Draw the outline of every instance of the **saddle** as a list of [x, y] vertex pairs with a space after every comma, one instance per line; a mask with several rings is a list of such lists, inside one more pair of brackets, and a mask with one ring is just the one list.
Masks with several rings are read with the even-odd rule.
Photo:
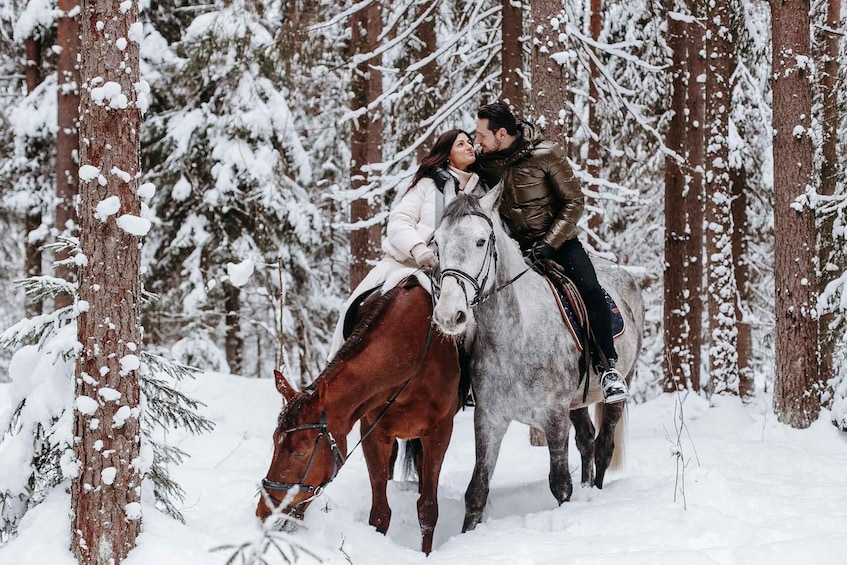
[[[601, 365], [601, 360], [599, 356], [600, 348], [595, 342], [593, 334], [588, 326], [588, 318], [585, 304], [577, 288], [554, 261], [545, 261], [544, 275], [550, 287], [565, 325], [575, 344], [580, 354], [579, 366], [581, 379], [587, 375], [589, 367]], [[625, 322], [619, 308], [612, 297], [603, 289], [605, 299], [611, 315], [613, 338], [617, 338], [625, 332]], [[586, 395], [588, 388], [588, 383], [586, 383]]]
[[[351, 335], [358, 323], [368, 312], [375, 301], [382, 295], [381, 291], [382, 285], [380, 285], [361, 293], [350, 305], [345, 315], [343, 327], [343, 337], [346, 339]], [[409, 288], [420, 285], [416, 277], [408, 277], [400, 282], [395, 286], [403, 288]]]

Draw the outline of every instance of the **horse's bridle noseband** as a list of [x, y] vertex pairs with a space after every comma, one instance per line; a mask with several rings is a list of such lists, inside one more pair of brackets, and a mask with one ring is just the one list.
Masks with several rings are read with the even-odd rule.
[[[285, 483], [272, 481], [267, 478], [262, 479], [262, 487], [269, 499], [278, 506], [282, 504], [283, 500], [279, 500], [270, 493], [275, 492], [286, 492], [297, 487], [300, 492], [309, 492], [311, 496], [295, 505], [295, 508], [305, 504], [320, 496], [326, 486], [335, 479], [345, 459], [333, 435], [328, 429], [326, 419], [326, 413], [322, 412], [318, 423], [300, 425], [284, 431], [285, 435], [296, 431], [319, 430], [309, 462], [301, 479], [298, 483]], [[316, 486], [304, 484], [310, 470], [314, 462], [319, 444], [325, 435], [327, 438], [330, 450], [333, 456], [333, 470], [331, 476], [321, 484]]]
[[441, 270], [437, 288], [438, 294], [445, 278], [451, 276], [456, 279], [465, 294], [467, 300], [467, 291], [464, 283], [466, 282], [472, 286], [474, 290], [474, 296], [472, 300], [468, 300], [468, 305], [471, 309], [481, 302], [487, 299], [490, 294], [482, 296], [493, 268], [496, 273], [497, 256], [496, 245], [496, 240], [493, 223], [489, 217], [479, 212], [472, 212], [467, 215], [474, 215], [482, 218], [488, 223], [491, 230], [486, 245], [486, 256], [476, 276], [472, 276], [466, 272], [460, 269], [450, 268]]
[[[438, 297], [445, 276], [451, 276], [455, 278], [465, 294], [467, 299], [467, 291], [463, 282], [469, 283], [473, 288], [475, 292], [473, 300], [467, 300], [467, 306], [471, 309], [490, 298], [497, 293], [510, 285], [532, 269], [532, 266], [528, 268], [504, 283], [496, 287], [487, 294], [483, 294], [492, 270], [496, 273], [497, 258], [496, 239], [493, 222], [488, 216], [480, 212], [473, 211], [466, 214], [483, 218], [489, 225], [491, 231], [486, 246], [486, 257], [476, 276], [472, 276], [460, 269], [450, 268], [442, 270], [437, 285], [433, 283], [433, 299]], [[480, 280], [484, 272], [484, 277]]]

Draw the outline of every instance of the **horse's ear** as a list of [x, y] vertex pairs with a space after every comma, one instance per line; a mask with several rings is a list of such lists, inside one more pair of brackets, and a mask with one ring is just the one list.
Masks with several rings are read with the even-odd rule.
[[275, 369], [274, 371], [275, 383], [277, 389], [284, 398], [287, 403], [296, 395], [297, 391], [287, 380], [281, 372]]
[[497, 201], [499, 200], [502, 190], [502, 183], [499, 183], [480, 198], [480, 204], [484, 211], [489, 215], [495, 210]]

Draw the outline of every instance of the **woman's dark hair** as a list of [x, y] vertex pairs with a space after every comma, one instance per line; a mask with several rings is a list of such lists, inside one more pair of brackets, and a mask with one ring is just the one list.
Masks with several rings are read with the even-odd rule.
[[414, 176], [411, 186], [415, 186], [421, 179], [429, 175], [431, 171], [437, 168], [446, 167], [452, 147], [458, 135], [463, 134], [472, 139], [470, 135], [463, 131], [458, 129], [451, 129], [439, 136], [428, 154], [422, 160], [417, 171]]
[[505, 128], [508, 135], [517, 135], [517, 122], [515, 117], [508, 105], [501, 101], [483, 105], [478, 111], [477, 116], [478, 119], [488, 119], [488, 129], [493, 132], [497, 131], [501, 128]]

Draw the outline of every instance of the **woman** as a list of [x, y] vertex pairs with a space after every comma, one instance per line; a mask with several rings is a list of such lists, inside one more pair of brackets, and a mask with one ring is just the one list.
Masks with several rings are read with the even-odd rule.
[[[387, 236], [382, 245], [385, 255], [363, 280], [345, 303], [333, 337], [333, 341], [328, 359], [332, 359], [344, 341], [343, 329], [347, 312], [350, 306], [363, 295], [374, 289], [382, 286], [385, 292], [406, 276], [429, 271], [435, 267], [438, 261], [431, 247], [432, 235], [440, 222], [444, 205], [454, 198], [459, 191], [481, 195], [487, 190], [478, 175], [467, 170], [476, 160], [472, 139], [462, 130], [452, 129], [440, 135], [430, 151], [422, 160], [407, 191], [399, 196], [392, 207], [388, 220]], [[429, 281], [424, 277], [418, 277], [425, 288], [429, 289]]]

